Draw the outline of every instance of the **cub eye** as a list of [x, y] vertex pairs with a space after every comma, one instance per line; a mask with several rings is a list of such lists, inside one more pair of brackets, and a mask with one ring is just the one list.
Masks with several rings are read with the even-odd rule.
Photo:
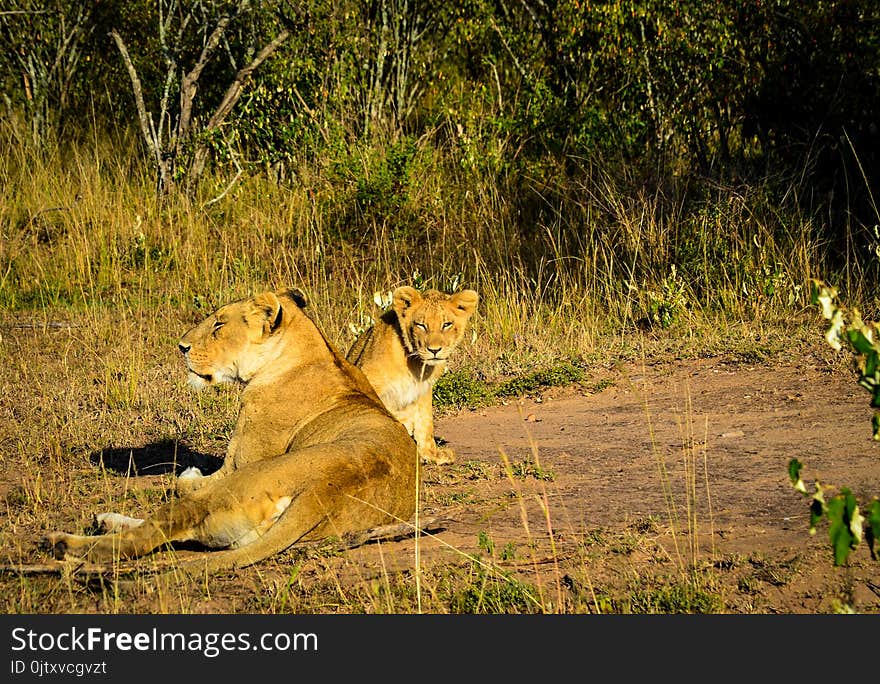
[[445, 330], [450, 328], [451, 326], [452, 328], [452, 322], [448, 321], [447, 321], [442, 324], [442, 329]]
[[215, 320], [212, 327], [212, 334], [216, 334], [219, 329], [222, 328], [225, 323], [224, 321], [219, 320]]
[[422, 330], [427, 330], [427, 325], [423, 323], [418, 322], [414, 324], [414, 326]]

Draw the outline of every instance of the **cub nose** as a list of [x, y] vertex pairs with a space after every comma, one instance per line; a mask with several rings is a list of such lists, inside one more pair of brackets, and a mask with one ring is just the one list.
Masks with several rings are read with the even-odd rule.
[[183, 342], [181, 342], [177, 345], [179, 349], [182, 354], [186, 354], [191, 348], [191, 345], [187, 344]]

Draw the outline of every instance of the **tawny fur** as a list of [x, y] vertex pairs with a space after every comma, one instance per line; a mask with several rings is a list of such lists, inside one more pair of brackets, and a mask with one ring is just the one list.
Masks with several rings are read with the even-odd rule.
[[44, 540], [56, 557], [75, 556], [98, 562], [141, 556], [168, 542], [191, 540], [216, 549], [187, 564], [205, 572], [254, 564], [297, 543], [412, 519], [416, 503], [416, 448], [406, 430], [386, 409], [363, 374], [338, 353], [300, 308], [305, 305], [300, 292], [268, 292], [224, 306], [182, 336], [179, 346], [185, 357], [191, 385], [197, 388], [222, 382], [244, 383], [239, 415], [222, 468], [207, 477], [194, 473], [178, 481], [179, 497], [160, 507], [143, 521], [104, 516], [111, 533], [93, 536], [51, 533]]
[[432, 396], [434, 384], [446, 369], [448, 360], [463, 338], [468, 321], [476, 309], [479, 298], [474, 290], [466, 290], [450, 295], [434, 290], [421, 293], [409, 286], [401, 286], [392, 293], [392, 305], [375, 324], [358, 338], [348, 352], [347, 358], [362, 370], [388, 409], [406, 428], [417, 443], [419, 456], [423, 462], [446, 464], [454, 462], [454, 453], [451, 448], [437, 446], [434, 437]]

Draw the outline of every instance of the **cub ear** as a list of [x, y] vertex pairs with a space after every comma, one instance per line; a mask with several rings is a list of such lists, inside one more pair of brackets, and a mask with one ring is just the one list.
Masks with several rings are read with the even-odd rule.
[[281, 323], [283, 318], [283, 309], [280, 301], [274, 292], [265, 292], [254, 296], [252, 301], [255, 311], [265, 318], [264, 323], [264, 332], [270, 333], [275, 331]]
[[453, 295], [450, 299], [451, 302], [464, 316], [469, 317], [474, 313], [479, 300], [479, 296], [475, 290], [464, 290]]
[[293, 301], [301, 310], [307, 307], [307, 300], [305, 295], [299, 288], [289, 288], [281, 293], [282, 295], [287, 297]]
[[399, 316], [403, 316], [407, 310], [418, 303], [421, 299], [421, 295], [413, 287], [407, 286], [401, 286], [392, 292], [392, 307]]

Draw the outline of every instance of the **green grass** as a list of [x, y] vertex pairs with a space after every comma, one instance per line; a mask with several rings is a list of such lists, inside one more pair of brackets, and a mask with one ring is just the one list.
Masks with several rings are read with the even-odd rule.
[[[484, 378], [476, 377], [471, 370], [466, 369], [448, 372], [439, 378], [434, 388], [433, 398], [435, 407], [440, 410], [446, 409], [477, 408], [491, 404], [505, 398], [535, 395], [548, 388], [581, 384], [588, 378], [587, 370], [581, 363], [568, 360], [560, 360], [554, 364], [543, 369], [524, 373], [515, 377], [491, 383]], [[609, 386], [606, 381], [597, 383], [593, 387], [594, 391], [599, 391]]]
[[616, 601], [619, 611], [636, 614], [710, 614], [723, 612], [724, 606], [723, 600], [703, 577], [695, 577], [692, 582], [672, 581], [652, 582], [646, 586], [643, 582], [633, 586], [629, 595]]

